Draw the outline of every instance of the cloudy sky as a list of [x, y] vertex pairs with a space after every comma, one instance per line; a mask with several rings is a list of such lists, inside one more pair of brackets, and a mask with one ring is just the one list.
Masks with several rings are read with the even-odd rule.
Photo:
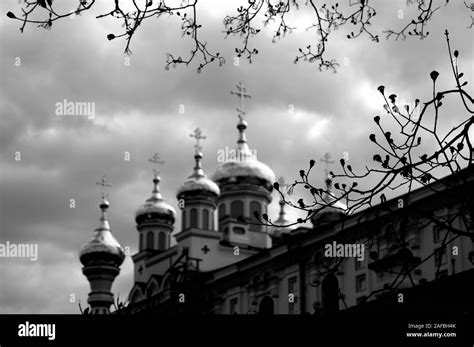
[[[217, 151], [234, 146], [237, 137], [235, 108], [238, 102], [229, 92], [242, 79], [253, 97], [248, 106], [248, 145], [257, 151], [259, 159], [269, 165], [277, 175], [293, 181], [311, 158], [318, 160], [328, 151], [337, 159], [347, 152], [354, 168], [371, 161], [374, 149], [367, 136], [376, 130], [371, 118], [382, 112], [383, 101], [376, 89], [381, 84], [407, 102], [428, 98], [431, 90], [430, 72], [435, 69], [440, 72], [440, 85], [453, 86], [443, 31], [450, 30], [452, 45], [460, 51], [466, 79], [472, 81], [473, 41], [469, 13], [460, 1], [455, 1], [435, 14], [429, 25], [430, 36], [426, 39], [386, 40], [374, 44], [366, 36], [353, 41], [345, 38], [351, 29], [343, 27], [328, 42], [328, 56], [346, 63], [336, 72], [319, 72], [314, 64], [292, 62], [298, 49], [314, 42], [313, 34], [304, 30], [312, 21], [311, 12], [302, 8], [290, 24], [297, 27], [291, 35], [272, 44], [272, 31], [264, 29], [253, 43], [260, 51], [251, 65], [243, 59], [238, 67], [233, 65], [234, 49], [241, 42], [236, 38], [224, 39], [222, 19], [243, 1], [199, 1], [198, 12], [203, 28], [201, 35], [211, 51], [218, 51], [228, 60], [224, 66], [209, 66], [200, 74], [196, 74], [196, 65], [164, 71], [166, 52], [185, 54], [192, 48], [189, 38], [181, 38], [177, 17], [148, 20], [134, 36], [129, 64], [123, 54], [124, 40], [106, 40], [107, 33], [119, 33], [121, 23], [110, 20], [96, 20], [95, 16], [110, 10], [112, 1], [101, 1], [87, 14], [55, 23], [49, 31], [30, 25], [21, 35], [18, 22], [5, 18], [6, 11], [21, 12], [17, 0], [8, 0], [0, 3], [0, 94], [0, 242], [35, 243], [39, 245], [39, 261], [0, 258], [0, 313], [78, 313], [78, 300], [85, 303], [89, 289], [88, 282], [82, 274], [78, 254], [81, 245], [91, 237], [99, 222], [99, 187], [95, 184], [105, 173], [111, 181], [109, 219], [115, 238], [136, 253], [138, 240], [134, 219], [135, 210], [150, 196], [152, 174], [148, 159], [157, 150], [165, 161], [161, 171], [163, 197], [177, 208], [175, 192], [191, 172], [193, 165], [193, 143], [188, 135], [198, 126], [208, 138], [203, 142], [204, 168], [211, 176], [217, 164]], [[407, 8], [405, 0], [373, 2], [379, 13], [373, 22], [374, 31], [401, 28], [409, 19], [414, 7]], [[95, 117], [55, 115], [55, 104], [64, 100], [95, 102]], [[128, 256], [112, 289], [124, 300], [133, 284], [133, 264]], [[464, 117], [453, 107], [443, 115], [454, 122]], [[314, 172], [314, 182], [322, 181], [323, 169], [321, 165]], [[124, 161], [124, 152], [131, 152], [131, 161]], [[76, 199], [76, 209], [69, 208], [70, 199]], [[21, 152], [21, 161], [15, 161], [15, 152]], [[276, 198], [271, 211], [276, 216]], [[78, 1], [69, 1], [68, 6], [74, 7]], [[181, 229], [179, 215], [175, 229]]]

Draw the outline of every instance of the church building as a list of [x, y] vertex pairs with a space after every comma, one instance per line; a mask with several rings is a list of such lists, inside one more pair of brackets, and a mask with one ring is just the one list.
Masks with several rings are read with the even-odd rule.
[[[212, 314], [296, 314], [337, 311], [378, 298], [391, 289], [399, 291], [409, 287], [473, 269], [474, 243], [469, 237], [460, 237], [445, 246], [443, 242], [448, 230], [435, 226], [419, 214], [420, 210], [431, 212], [441, 218], [450, 218], [461, 228], [458, 197], [463, 192], [474, 191], [472, 166], [457, 174], [465, 178], [465, 185], [448, 189], [450, 177], [411, 192], [409, 196], [402, 196], [361, 212], [347, 214], [345, 205], [340, 201], [333, 201], [332, 181], [328, 174], [324, 199], [329, 206], [312, 216], [311, 223], [292, 229], [284, 226], [290, 223], [285, 214], [285, 201], [279, 200], [280, 212], [275, 223], [284, 227], [262, 226], [255, 217], [268, 213], [276, 178], [271, 168], [257, 159], [256, 155], [250, 151], [246, 135], [247, 124], [242, 102], [249, 96], [240, 82], [235, 93], [240, 99], [234, 156], [219, 163], [211, 177], [202, 166], [203, 151], [199, 141], [206, 139], [198, 128], [191, 136], [196, 140], [193, 168], [190, 164], [190, 175], [176, 191], [176, 197], [163, 197], [160, 191], [161, 178], [158, 169], [154, 170], [151, 195], [135, 212], [138, 252], [132, 256], [134, 267], [134, 283], [123, 311], [127, 313], [152, 312], [206, 312]], [[83, 246], [80, 257], [84, 272], [91, 284], [89, 300], [93, 313], [108, 313], [113, 300], [111, 285], [124, 258], [123, 249], [112, 235], [106, 216], [108, 204], [104, 197], [100, 207], [102, 211], [101, 223], [92, 240]], [[328, 257], [328, 245], [360, 245], [358, 257], [335, 252]], [[417, 268], [394, 286], [395, 274], [410, 266]], [[181, 213], [181, 226], [175, 225], [176, 213]], [[161, 164], [159, 154], [149, 160], [155, 164]], [[397, 208], [401, 199], [407, 208]], [[435, 256], [425, 261], [435, 249]], [[393, 235], [403, 235], [401, 240]]]

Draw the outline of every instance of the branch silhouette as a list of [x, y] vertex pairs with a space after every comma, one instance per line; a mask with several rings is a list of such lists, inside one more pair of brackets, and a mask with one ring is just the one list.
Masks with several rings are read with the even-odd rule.
[[[285, 204], [296, 210], [306, 212], [306, 216], [283, 225], [272, 222], [268, 215], [254, 213], [255, 221], [244, 220], [249, 224], [262, 225], [279, 228], [286, 228], [304, 223], [330, 209], [341, 212], [341, 218], [334, 233], [329, 239], [343, 239], [349, 243], [364, 243], [374, 261], [380, 259], [382, 245], [388, 245], [388, 254], [395, 254], [408, 261], [398, 271], [390, 272], [395, 276], [392, 282], [383, 289], [370, 294], [367, 299], [374, 295], [395, 290], [408, 279], [414, 286], [413, 272], [422, 264], [435, 257], [438, 277], [440, 264], [436, 249], [419, 262], [412, 263], [408, 237], [411, 230], [420, 230], [428, 226], [439, 228], [445, 232], [438, 249], [444, 249], [460, 236], [474, 240], [474, 192], [461, 188], [470, 181], [469, 175], [463, 175], [463, 169], [472, 167], [474, 153], [471, 132], [474, 128], [474, 99], [466, 89], [467, 82], [459, 68], [460, 52], [451, 48], [448, 30], [445, 34], [450, 65], [455, 84], [453, 88], [440, 90], [437, 84], [439, 73], [433, 70], [429, 77], [432, 83], [431, 98], [423, 102], [417, 99], [410, 105], [400, 105], [395, 94], [388, 94], [384, 85], [377, 88], [384, 102], [384, 116], [375, 116], [373, 120], [381, 135], [370, 134], [369, 141], [373, 143], [377, 151], [373, 156], [374, 165], [358, 171], [341, 158], [339, 172], [329, 171], [330, 183], [324, 188], [314, 185], [309, 177], [316, 164], [316, 160], [310, 160], [308, 169], [299, 171], [299, 178], [284, 191], [277, 181], [273, 186]], [[444, 216], [437, 215], [433, 210], [411, 202], [411, 193], [418, 187], [424, 187], [437, 195], [456, 190], [456, 211]], [[449, 101], [457, 102], [463, 109], [466, 117], [450, 129], [440, 124], [449, 120], [442, 112], [445, 103]], [[318, 275], [323, 278], [337, 271], [342, 262], [316, 254]], [[392, 191], [402, 192], [401, 205], [392, 208], [385, 195]], [[295, 198], [296, 203], [289, 199], [299, 187], [308, 197]], [[352, 215], [357, 225], [351, 227], [351, 232], [347, 233], [346, 219]], [[401, 222], [396, 224], [386, 219], [389, 214]], [[317, 288], [323, 281], [318, 280], [309, 284]], [[372, 225], [374, 230], [367, 231], [363, 225]]]
[[[379, 35], [371, 24], [377, 13], [376, 8], [368, 3], [372, 0], [350, 0], [338, 2], [327, 1], [318, 6], [314, 0], [303, 1], [299, 0], [248, 0], [236, 9], [236, 13], [226, 14], [223, 20], [223, 37], [236, 36], [242, 40], [242, 45], [234, 49], [238, 59], [244, 55], [250, 63], [259, 50], [250, 43], [261, 31], [260, 26], [268, 27], [272, 24], [276, 24], [273, 30], [272, 43], [293, 32], [297, 27], [290, 23], [297, 11], [303, 6], [314, 13], [315, 23], [305, 30], [315, 32], [315, 42], [299, 49], [294, 60], [295, 64], [301, 61], [317, 63], [319, 70], [328, 70], [336, 72], [339, 63], [333, 58], [327, 58], [327, 50], [333, 32], [341, 28], [347, 28], [346, 39], [354, 39], [364, 36], [375, 42], [379, 42]], [[97, 19], [112, 18], [121, 22], [122, 31], [118, 33], [110, 33], [105, 36], [110, 41], [120, 38], [125, 40], [124, 54], [131, 55], [132, 39], [142, 24], [148, 19], [160, 19], [165, 15], [178, 18], [181, 24], [179, 29], [183, 37], [191, 39], [191, 49], [189, 55], [183, 56], [168, 52], [166, 56], [165, 69], [182, 65], [187, 66], [196, 61], [197, 72], [201, 72], [208, 65], [216, 63], [221, 66], [225, 63], [224, 56], [208, 47], [208, 43], [202, 39], [200, 34], [202, 27], [198, 20], [198, 0], [183, 0], [172, 5], [172, 0], [133, 0], [131, 6], [122, 0], [109, 0], [111, 6], [110, 10], [96, 16]], [[8, 18], [22, 22], [19, 30], [23, 33], [27, 24], [37, 24], [37, 26], [48, 30], [52, 28], [53, 23], [65, 18], [83, 14], [91, 10], [96, 0], [78, 0], [78, 4], [67, 11], [61, 12], [56, 9], [57, 2], [50, 0], [24, 0], [22, 4], [20, 16], [11, 11], [6, 14]], [[430, 20], [443, 7], [434, 0], [407, 0], [407, 6], [416, 4], [416, 15], [400, 30], [390, 29], [383, 31], [387, 37], [404, 38], [411, 36], [423, 39], [429, 34], [427, 27]], [[474, 6], [464, 3], [466, 9], [472, 14]], [[449, 0], [443, 0], [445, 6], [449, 5]], [[472, 24], [467, 28], [472, 28]]]

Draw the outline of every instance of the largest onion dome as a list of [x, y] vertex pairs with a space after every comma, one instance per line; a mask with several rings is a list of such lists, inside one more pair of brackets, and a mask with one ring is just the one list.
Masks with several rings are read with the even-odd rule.
[[100, 225], [94, 232], [94, 236], [82, 246], [79, 255], [80, 260], [83, 265], [85, 265], [91, 261], [112, 261], [118, 266], [122, 264], [125, 254], [124, 250], [112, 234], [107, 218], [107, 210], [109, 206], [109, 202], [102, 195], [102, 201], [100, 205], [101, 212]]
[[159, 186], [160, 178], [157, 170], [155, 170], [153, 182], [154, 186], [151, 197], [147, 199], [145, 203], [139, 207], [135, 215], [135, 219], [138, 224], [153, 220], [158, 220], [169, 224], [173, 224], [175, 220], [176, 213], [174, 208], [169, 204], [163, 200], [162, 196], [159, 190]]
[[343, 216], [347, 213], [347, 205], [342, 202], [342, 201], [337, 199], [332, 192], [332, 179], [328, 173], [325, 181], [326, 185], [326, 190], [322, 196], [323, 204], [326, 205], [311, 218], [313, 225], [321, 224], [325, 224], [337, 221]]
[[[194, 159], [195, 157], [195, 166], [192, 174], [189, 176], [187, 181], [178, 189], [177, 194], [178, 200], [185, 196], [202, 195], [216, 197], [220, 195], [220, 190], [217, 184], [211, 180], [207, 178], [204, 172], [201, 164], [202, 156], [201, 148], [198, 144], [194, 147], [196, 148]], [[195, 130], [200, 133], [199, 129]]]
[[247, 122], [240, 117], [240, 118], [237, 128], [239, 132], [239, 137], [237, 143], [237, 148], [235, 157], [229, 158], [225, 158], [225, 162], [220, 164], [211, 179], [216, 182], [221, 186], [230, 183], [238, 183], [245, 182], [265, 187], [268, 191], [272, 191], [275, 180], [275, 175], [269, 166], [257, 160], [254, 154], [252, 154], [248, 146], [245, 133], [247, 126]]

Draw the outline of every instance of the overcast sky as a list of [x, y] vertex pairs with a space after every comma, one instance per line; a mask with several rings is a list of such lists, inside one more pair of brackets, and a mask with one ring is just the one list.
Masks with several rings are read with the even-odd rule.
[[[318, 161], [328, 151], [338, 160], [347, 151], [353, 167], [361, 167], [371, 160], [375, 149], [368, 139], [369, 134], [376, 131], [372, 118], [382, 112], [383, 101], [376, 88], [381, 84], [407, 102], [429, 97], [431, 90], [430, 72], [435, 69], [440, 72], [439, 82], [442, 86], [453, 87], [443, 31], [449, 29], [453, 47], [461, 51], [460, 62], [468, 81], [472, 81], [473, 43], [469, 13], [460, 1], [453, 1], [434, 15], [429, 25], [430, 36], [426, 39], [384, 40], [381, 30], [402, 27], [413, 13], [404, 0], [373, 2], [379, 12], [372, 26], [382, 36], [381, 43], [373, 43], [365, 35], [356, 40], [346, 40], [350, 27], [343, 27], [330, 38], [327, 55], [345, 63], [336, 73], [318, 71], [316, 64], [292, 63], [298, 48], [315, 43], [311, 32], [304, 31], [311, 23], [310, 11], [302, 9], [291, 24], [298, 27], [292, 34], [272, 44], [271, 32], [264, 29], [254, 43], [260, 52], [250, 66], [243, 58], [239, 66], [233, 65], [234, 49], [241, 42], [236, 38], [224, 39], [222, 21], [226, 13], [235, 12], [238, 1], [200, 1], [198, 11], [203, 28], [201, 35], [211, 51], [218, 51], [228, 60], [224, 66], [210, 65], [200, 74], [196, 74], [196, 65], [164, 71], [166, 52], [185, 54], [192, 48], [190, 39], [180, 37], [178, 18], [149, 19], [134, 35], [129, 67], [124, 64], [124, 40], [106, 41], [107, 33], [119, 33], [120, 23], [108, 20], [96, 20], [94, 16], [110, 9], [103, 0], [88, 14], [56, 22], [50, 32], [30, 25], [20, 34], [20, 23], [6, 18], [6, 11], [20, 12], [17, 0], [0, 2], [0, 88], [1, 92], [0, 115], [0, 242], [39, 243], [39, 261], [0, 258], [0, 313], [78, 313], [78, 299], [85, 304], [89, 287], [78, 258], [79, 249], [92, 235], [99, 222], [100, 188], [95, 184], [105, 173], [111, 181], [109, 219], [113, 234], [122, 245], [130, 247], [132, 255], [137, 251], [138, 237], [134, 220], [135, 210], [151, 195], [152, 173], [148, 158], [157, 150], [165, 162], [161, 169], [163, 197], [177, 209], [176, 191], [190, 174], [193, 166], [193, 142], [188, 135], [198, 126], [208, 138], [203, 143], [204, 169], [210, 177], [217, 166], [217, 151], [234, 146], [237, 139], [236, 98], [228, 93], [243, 79], [252, 97], [247, 109], [249, 147], [257, 150], [258, 159], [270, 166], [276, 174], [292, 182], [312, 157]], [[95, 119], [79, 116], [55, 116], [55, 104], [64, 100], [95, 102]], [[133, 284], [133, 263], [128, 256], [112, 288], [124, 300]], [[464, 116], [454, 107], [445, 111], [444, 116], [455, 122]], [[323, 180], [323, 168], [320, 164], [314, 172], [314, 183]], [[274, 198], [270, 217], [276, 218], [278, 203]], [[131, 152], [131, 161], [124, 161], [124, 152]], [[70, 199], [76, 199], [76, 209], [69, 208]], [[181, 223], [179, 214], [174, 228], [180, 231]], [[398, 19], [399, 10], [404, 10], [404, 19]], [[15, 154], [20, 151], [21, 161], [15, 161]], [[14, 66], [19, 56], [22, 66]], [[179, 113], [180, 105], [184, 105], [184, 114]], [[71, 293], [77, 301], [70, 303]]]

